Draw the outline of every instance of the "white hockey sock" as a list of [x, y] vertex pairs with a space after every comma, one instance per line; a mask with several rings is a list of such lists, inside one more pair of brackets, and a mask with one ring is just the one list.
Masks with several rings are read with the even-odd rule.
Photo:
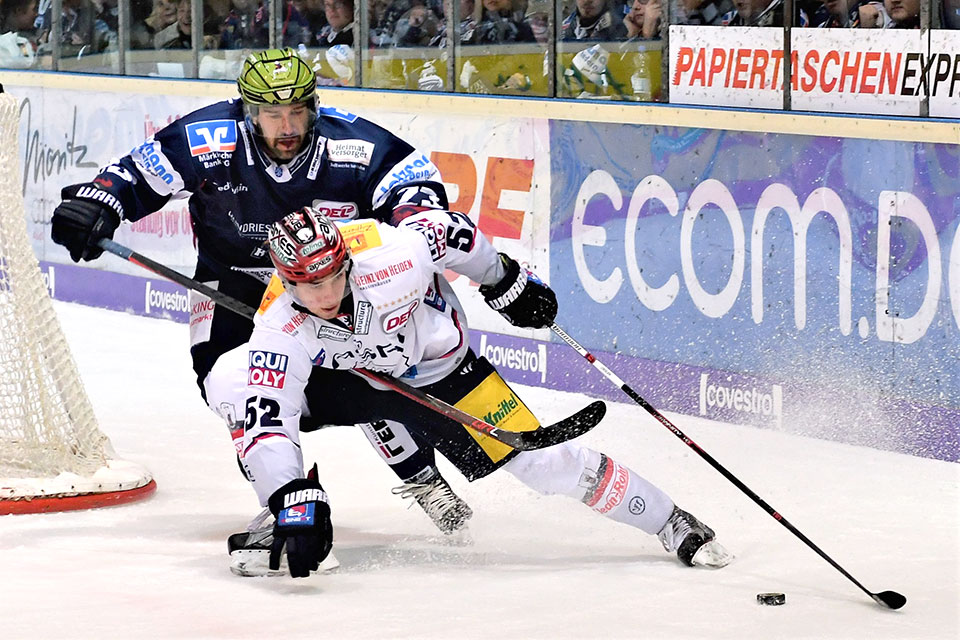
[[652, 535], [658, 534], [665, 524], [673, 510], [674, 503], [664, 492], [633, 471], [601, 453], [599, 466], [594, 485], [589, 488], [582, 501], [594, 510], [614, 520], [639, 528]]
[[503, 467], [526, 485], [545, 495], [565, 495], [579, 499], [596, 511], [610, 518], [655, 535], [661, 530], [672, 512], [674, 504], [670, 497], [630, 469], [614, 461], [602, 453], [568, 442], [553, 447], [521, 453]]

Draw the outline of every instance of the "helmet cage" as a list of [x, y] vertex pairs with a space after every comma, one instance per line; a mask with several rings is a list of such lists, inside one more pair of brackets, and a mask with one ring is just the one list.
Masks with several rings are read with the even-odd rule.
[[[262, 107], [275, 106], [270, 104], [250, 104], [244, 101], [243, 106], [244, 117], [248, 130], [253, 132], [256, 137], [262, 139], [263, 135], [258, 119]], [[285, 103], [286, 104], [305, 104], [307, 109], [308, 117], [305, 129], [302, 133], [309, 139], [316, 121], [317, 115], [317, 99], [315, 95], [311, 95], [303, 100], [297, 102]]]
[[284, 49], [272, 49], [251, 54], [245, 61], [237, 80], [238, 89], [242, 102], [245, 119], [249, 129], [262, 138], [262, 132], [257, 122], [261, 107], [269, 105], [288, 105], [306, 103], [309, 115], [305, 135], [311, 133], [316, 117], [317, 106], [316, 89], [316, 76], [311, 66], [292, 49], [288, 47]]

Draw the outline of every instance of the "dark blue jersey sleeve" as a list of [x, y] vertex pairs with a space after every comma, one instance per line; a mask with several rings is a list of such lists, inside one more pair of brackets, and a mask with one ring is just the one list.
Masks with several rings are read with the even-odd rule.
[[128, 154], [104, 168], [96, 180], [99, 185], [116, 196], [123, 206], [125, 219], [135, 221], [161, 209], [169, 200], [187, 198], [198, 189], [203, 179], [198, 175], [196, 157], [205, 154], [220, 154], [232, 152], [237, 147], [240, 109], [233, 101], [225, 101], [197, 110], [173, 122], [136, 147]]

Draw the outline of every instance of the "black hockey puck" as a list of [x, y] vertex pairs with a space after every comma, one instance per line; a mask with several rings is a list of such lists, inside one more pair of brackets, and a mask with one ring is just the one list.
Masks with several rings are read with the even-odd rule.
[[775, 606], [785, 604], [786, 599], [784, 593], [761, 593], [756, 596], [758, 604]]

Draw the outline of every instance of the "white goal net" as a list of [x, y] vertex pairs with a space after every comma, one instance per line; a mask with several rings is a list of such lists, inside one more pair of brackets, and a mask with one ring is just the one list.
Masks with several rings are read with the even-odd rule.
[[19, 100], [0, 92], [0, 514], [66, 510], [127, 502], [150, 494], [155, 486], [148, 471], [134, 464], [117, 460], [107, 437], [100, 430], [56, 316], [27, 233], [18, 162]]

